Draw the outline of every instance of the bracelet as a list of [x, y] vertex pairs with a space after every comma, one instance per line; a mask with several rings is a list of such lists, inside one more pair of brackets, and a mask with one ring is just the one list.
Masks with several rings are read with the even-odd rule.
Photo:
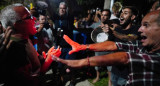
[[90, 66], [90, 64], [89, 57], [87, 57], [88, 62], [88, 66]]

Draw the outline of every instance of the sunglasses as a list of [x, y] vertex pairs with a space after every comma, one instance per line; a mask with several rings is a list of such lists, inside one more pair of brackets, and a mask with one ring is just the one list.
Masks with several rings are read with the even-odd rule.
[[35, 19], [34, 18], [33, 16], [27, 16], [26, 18], [16, 21], [17, 22], [21, 22], [25, 20], [31, 19]]

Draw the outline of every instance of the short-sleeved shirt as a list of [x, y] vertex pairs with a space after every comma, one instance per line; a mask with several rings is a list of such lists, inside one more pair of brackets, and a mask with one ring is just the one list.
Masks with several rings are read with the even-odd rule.
[[[128, 74], [128, 68], [127, 67], [129, 66], [123, 65], [115, 65], [117, 66], [112, 66], [112, 71], [111, 69], [112, 74], [113, 74], [120, 77], [120, 78], [127, 79], [128, 77], [127, 78]], [[133, 25], [129, 28], [130, 29], [125, 30], [121, 28], [115, 28], [115, 31], [121, 34], [130, 35], [128, 34], [136, 35], [139, 37], [136, 39], [140, 39], [140, 33], [138, 32], [139, 26]], [[112, 38], [110, 37], [112, 41], [119, 42], [128, 42], [128, 40], [124, 39], [122, 39], [112, 36]]]
[[[125, 30], [121, 28], [115, 28], [115, 31], [121, 34], [128, 35], [137, 35], [139, 37], [137, 38], [139, 41], [140, 37], [140, 32], [138, 32], [139, 26], [137, 25], [132, 25], [129, 29]], [[116, 37], [115, 36], [114, 41], [119, 42], [127, 42], [129, 41], [124, 39], [120, 39]]]
[[147, 48], [143, 47], [139, 41], [135, 41], [135, 43], [131, 42], [125, 43], [116, 42], [116, 44], [118, 47], [118, 49], [126, 51], [128, 55], [129, 59], [129, 71], [128, 80], [126, 86], [159, 86], [160, 84], [160, 68], [159, 70], [160, 66], [160, 50], [155, 51], [151, 53], [150, 54], [147, 50]]

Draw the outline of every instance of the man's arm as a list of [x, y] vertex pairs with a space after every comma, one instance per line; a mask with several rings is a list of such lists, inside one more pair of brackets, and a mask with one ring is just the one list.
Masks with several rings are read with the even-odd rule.
[[132, 41], [137, 39], [139, 37], [136, 35], [130, 34], [128, 35], [122, 34], [115, 31], [113, 31], [114, 36], [124, 41]]
[[81, 50], [85, 50], [89, 49], [87, 50], [98, 51], [106, 51], [113, 50], [117, 50], [117, 48], [116, 43], [111, 41], [107, 41], [99, 43], [85, 45], [81, 44], [83, 45], [76, 43], [78, 42], [75, 42], [72, 40], [66, 35], [63, 36], [63, 37], [67, 43], [71, 45], [72, 46], [72, 50], [68, 53], [71, 54], [75, 52], [79, 52]]
[[88, 58], [77, 60], [66, 60], [58, 58], [57, 57], [57, 61], [61, 62], [62, 63], [67, 65], [68, 66], [77, 68], [87, 66], [102, 66], [106, 65], [104, 66], [108, 65], [112, 65], [123, 64], [127, 64], [128, 62], [128, 54], [125, 52], [118, 52], [110, 54], [99, 56], [95, 56]]
[[25, 49], [27, 53], [27, 55], [32, 65], [32, 72], [34, 72], [38, 73], [40, 71], [40, 67], [41, 67], [40, 61], [38, 57], [37, 52], [33, 46], [33, 45], [30, 39], [28, 39], [28, 42], [24, 45], [26, 46]]

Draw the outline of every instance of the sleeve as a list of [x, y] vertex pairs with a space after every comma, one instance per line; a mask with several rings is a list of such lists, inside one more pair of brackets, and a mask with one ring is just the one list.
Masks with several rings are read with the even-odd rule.
[[116, 42], [116, 44], [118, 48], [118, 50], [123, 50], [127, 52], [136, 52], [138, 48], [139, 42], [137, 41], [133, 42], [129, 41], [131, 42], [122, 43], [124, 42]]

